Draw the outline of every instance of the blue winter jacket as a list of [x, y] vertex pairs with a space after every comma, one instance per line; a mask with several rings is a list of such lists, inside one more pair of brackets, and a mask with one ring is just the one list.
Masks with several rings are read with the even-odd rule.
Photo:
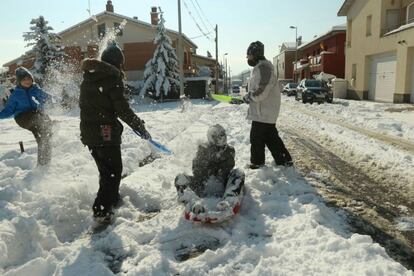
[[0, 113], [0, 119], [4, 119], [13, 116], [15, 117], [20, 114], [27, 111], [34, 110], [43, 109], [43, 105], [50, 96], [42, 90], [35, 84], [27, 89], [25, 89], [19, 86], [16, 87], [9, 98], [5, 107]]

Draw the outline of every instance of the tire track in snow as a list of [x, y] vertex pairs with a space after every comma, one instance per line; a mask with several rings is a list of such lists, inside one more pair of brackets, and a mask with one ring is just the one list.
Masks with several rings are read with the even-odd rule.
[[299, 110], [300, 112], [310, 116], [315, 117], [323, 121], [338, 125], [349, 129], [372, 138], [379, 140], [386, 143], [400, 148], [410, 152], [410, 153], [414, 153], [414, 142], [409, 141], [409, 140], [385, 134], [380, 133], [380, 132], [364, 128], [358, 127], [342, 121], [320, 114], [300, 107], [294, 106], [286, 102], [284, 104], [290, 106], [288, 107], [292, 109]]
[[399, 206], [406, 206], [413, 212], [414, 205], [408, 195], [396, 189], [392, 189], [392, 180], [380, 182], [375, 180], [356, 166], [352, 165], [299, 131], [285, 126], [282, 130], [288, 134], [286, 141], [293, 156], [296, 165], [307, 178], [316, 178], [318, 181], [310, 181], [321, 194], [328, 205], [344, 210], [354, 231], [371, 236], [374, 240], [382, 245], [390, 256], [410, 269], [414, 269], [414, 231], [399, 231], [395, 225], [396, 219], [402, 215]]

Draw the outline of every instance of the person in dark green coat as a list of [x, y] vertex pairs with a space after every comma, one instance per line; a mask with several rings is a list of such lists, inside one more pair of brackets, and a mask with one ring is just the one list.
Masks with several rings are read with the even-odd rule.
[[140, 133], [141, 137], [145, 139], [150, 139], [151, 137], [145, 127], [144, 121], [139, 118], [130, 107], [124, 96], [124, 85], [123, 83], [124, 73], [122, 69], [124, 62], [124, 56], [121, 49], [115, 42], [111, 42], [103, 52], [101, 56], [101, 60], [95, 59], [86, 59], [82, 62], [83, 80], [80, 91], [80, 125], [81, 139], [82, 143], [88, 147], [97, 165], [99, 172], [99, 189], [93, 205], [93, 213], [95, 218], [105, 221], [110, 221], [113, 215], [113, 207], [117, 205], [120, 200], [119, 189], [122, 171], [122, 164], [120, 144], [123, 127], [121, 123], [118, 119], [119, 118], [127, 124], [134, 130]]

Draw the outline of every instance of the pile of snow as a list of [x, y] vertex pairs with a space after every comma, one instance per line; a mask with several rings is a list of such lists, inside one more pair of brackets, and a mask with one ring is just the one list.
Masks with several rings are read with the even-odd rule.
[[[79, 142], [79, 115], [52, 115], [55, 125], [53, 161], [48, 167], [36, 168], [36, 144], [30, 132], [18, 128], [13, 119], [0, 121], [0, 275], [112, 275], [119, 272], [129, 275], [221, 275], [225, 274], [284, 275], [414, 275], [389, 257], [384, 250], [369, 237], [349, 232], [343, 213], [328, 208], [311, 185], [292, 168], [272, 167], [271, 158], [267, 153], [267, 168], [245, 171], [247, 192], [240, 213], [234, 220], [222, 225], [203, 226], [187, 222], [183, 216], [183, 206], [176, 202], [176, 193], [173, 181], [178, 172], [191, 173], [191, 163], [199, 143], [206, 142], [206, 133], [209, 126], [219, 123], [226, 129], [228, 141], [236, 150], [236, 167], [244, 168], [250, 158], [249, 123], [244, 120], [248, 106], [197, 102], [192, 101], [180, 107], [178, 103], [137, 106], [136, 110], [155, 139], [170, 148], [175, 154], [162, 157], [143, 167], [137, 165], [154, 150], [146, 141], [139, 139], [127, 126], [124, 131], [122, 150], [125, 177], [121, 183], [120, 191], [124, 204], [118, 209], [115, 222], [104, 231], [91, 235], [89, 231], [92, 224], [91, 207], [98, 185], [98, 173], [94, 162], [87, 149]], [[186, 261], [177, 260], [177, 249], [207, 242], [214, 245], [212, 249]], [[21, 155], [18, 149], [18, 139], [24, 142], [27, 151]]]

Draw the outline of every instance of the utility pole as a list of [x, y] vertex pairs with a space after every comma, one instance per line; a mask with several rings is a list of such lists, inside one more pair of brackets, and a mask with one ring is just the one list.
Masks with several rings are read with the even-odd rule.
[[297, 65], [297, 61], [298, 45], [298, 40], [297, 33], [298, 29], [297, 26], [290, 26], [290, 29], [295, 29], [295, 46], [296, 44], [295, 51], [295, 60], [293, 68], [293, 77], [295, 82], [297, 82], [296, 77], [296, 73], [295, 73]]
[[231, 78], [231, 69], [229, 64], [229, 73], [228, 82], [229, 92], [232, 93], [232, 89], [231, 80], [232, 76]]
[[178, 20], [179, 30], [178, 49], [179, 61], [180, 73], [179, 71], [180, 79], [180, 96], [184, 95], [184, 78], [183, 65], [184, 67], [183, 60], [184, 60], [183, 55], [183, 38], [182, 34], [181, 17], [181, 0], [178, 0]]
[[215, 40], [216, 48], [216, 52], [215, 57], [216, 55], [215, 73], [215, 93], [218, 94], [218, 86], [219, 72], [218, 55], [218, 26], [216, 23], [215, 32], [216, 35]]
[[225, 93], [226, 91], [226, 86], [227, 80], [226, 82], [227, 76], [227, 62], [225, 58], [228, 54], [229, 53], [224, 53], [226, 54], [223, 54], [222, 66], [223, 70], [223, 91], [221, 92]]

